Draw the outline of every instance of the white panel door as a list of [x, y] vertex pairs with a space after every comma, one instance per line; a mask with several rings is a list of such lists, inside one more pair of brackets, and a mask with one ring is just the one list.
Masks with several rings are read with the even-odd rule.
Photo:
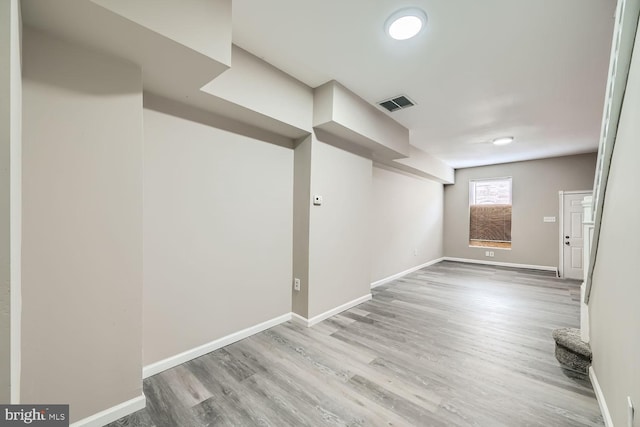
[[578, 194], [565, 194], [563, 210], [564, 215], [563, 220], [563, 232], [562, 236], [563, 242], [563, 254], [564, 276], [566, 278], [582, 280], [584, 278], [583, 265], [583, 248], [584, 244], [583, 227], [583, 208], [582, 204], [585, 194], [582, 193]]

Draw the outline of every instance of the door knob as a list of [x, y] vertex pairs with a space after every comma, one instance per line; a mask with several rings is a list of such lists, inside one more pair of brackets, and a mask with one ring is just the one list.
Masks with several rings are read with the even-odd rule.
[[567, 241], [566, 240], [565, 245], [569, 246], [571, 244], [569, 243], [571, 242]]

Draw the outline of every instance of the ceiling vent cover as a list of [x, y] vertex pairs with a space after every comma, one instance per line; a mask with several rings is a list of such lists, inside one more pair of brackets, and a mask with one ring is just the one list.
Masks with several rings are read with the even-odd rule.
[[415, 105], [415, 102], [414, 102], [406, 96], [402, 95], [378, 102], [378, 105], [390, 112], [393, 112], [398, 110], [407, 108]]

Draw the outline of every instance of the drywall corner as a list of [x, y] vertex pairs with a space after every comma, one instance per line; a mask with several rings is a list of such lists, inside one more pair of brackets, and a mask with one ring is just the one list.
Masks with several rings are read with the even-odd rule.
[[409, 157], [400, 159], [393, 160], [392, 163], [396, 168], [427, 178], [432, 179], [443, 184], [455, 184], [455, 176], [454, 169], [447, 164], [414, 146], [410, 146], [410, 152]]
[[182, 0], [178, 2], [160, 2], [153, 0], [137, 0], [133, 2], [126, 0], [90, 0], [102, 7], [135, 23], [202, 54], [227, 66], [231, 66], [232, 52], [232, 4], [231, 0], [202, 1], [198, 0]]
[[384, 158], [393, 159], [402, 158], [409, 155], [409, 131], [404, 127], [337, 82], [332, 80], [314, 90], [314, 103], [313, 126], [318, 138], [324, 142], [349, 151], [357, 151], [346, 147], [345, 144], [368, 150], [374, 155]]
[[21, 176], [22, 88], [21, 65], [21, 29], [20, 2], [16, 0], [7, 0], [0, 5], [0, 55], [7, 60], [8, 66], [0, 68], [0, 302], [0, 403], [18, 403], [20, 394], [20, 357], [21, 267]]

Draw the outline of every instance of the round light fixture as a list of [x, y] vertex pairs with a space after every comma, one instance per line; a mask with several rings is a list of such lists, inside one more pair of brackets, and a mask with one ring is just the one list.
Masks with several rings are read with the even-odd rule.
[[405, 8], [397, 11], [388, 18], [385, 24], [385, 31], [390, 37], [396, 40], [406, 40], [416, 36], [425, 26], [427, 22], [427, 16], [425, 12], [418, 8]]
[[511, 137], [503, 137], [494, 139], [492, 142], [495, 145], [506, 145], [511, 143], [512, 141], [513, 143], [514, 137], [509, 136]]

